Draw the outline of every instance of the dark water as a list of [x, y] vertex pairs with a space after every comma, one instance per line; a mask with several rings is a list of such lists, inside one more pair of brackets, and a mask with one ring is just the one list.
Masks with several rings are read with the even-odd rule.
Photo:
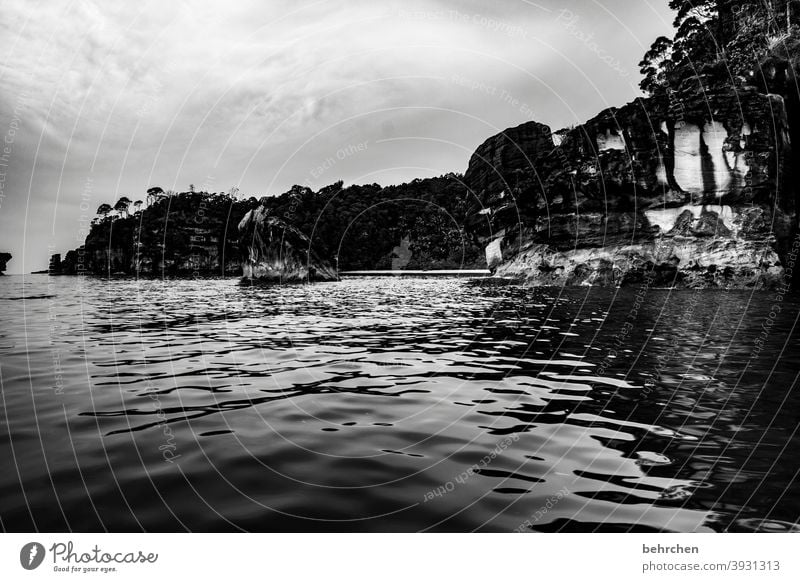
[[770, 319], [775, 293], [652, 290], [536, 289], [480, 286], [463, 279], [352, 279], [330, 284], [264, 288], [239, 287], [236, 281], [118, 281], [30, 276], [0, 278], [0, 373], [3, 413], [0, 417], [0, 517], [4, 530], [226, 530], [515, 531], [786, 531], [800, 521], [798, 353], [798, 297], [785, 297]]

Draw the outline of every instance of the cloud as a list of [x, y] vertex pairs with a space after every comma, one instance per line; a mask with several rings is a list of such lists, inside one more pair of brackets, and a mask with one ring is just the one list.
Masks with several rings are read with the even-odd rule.
[[[0, 131], [9, 124], [16, 102], [24, 95], [26, 105], [0, 212], [0, 247], [30, 250], [26, 271], [46, 263], [45, 243], [73, 247], [86, 181], [93, 183], [93, 207], [124, 194], [135, 196], [153, 183], [182, 190], [191, 182], [222, 190], [236, 184], [249, 195], [276, 194], [305, 179], [318, 186], [337, 181], [399, 181], [446, 171], [463, 171], [471, 151], [490, 134], [533, 118], [558, 126], [579, 122], [603, 107], [635, 97], [636, 74], [624, 80], [555, 21], [563, 6], [582, 16], [581, 25], [594, 34], [600, 47], [634, 72], [643, 47], [669, 28], [663, 3], [608, 0], [603, 2], [406, 0], [368, 1], [202, 1], [114, 3], [91, 0], [57, 3], [5, 0], [0, 19]], [[372, 146], [315, 179], [309, 171], [342, 146], [367, 141]]]

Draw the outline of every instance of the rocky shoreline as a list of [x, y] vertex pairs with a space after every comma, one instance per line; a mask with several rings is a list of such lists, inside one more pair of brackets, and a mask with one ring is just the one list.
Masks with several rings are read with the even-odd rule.
[[[786, 16], [777, 24], [755, 4], [736, 8], [730, 1], [702, 2], [708, 20], [679, 12], [675, 39], [658, 38], [642, 63], [644, 97], [618, 108], [608, 108], [583, 124], [553, 132], [547, 125], [531, 121], [492, 136], [476, 149], [463, 176], [454, 174], [384, 188], [376, 184], [344, 187], [340, 181], [316, 192], [298, 185], [282, 195], [258, 200], [191, 192], [159, 198], [135, 216], [102, 217], [94, 224], [85, 244], [50, 272], [133, 275], [220, 274], [270, 282], [336, 280], [339, 270], [436, 269], [489, 269], [496, 277], [517, 279], [528, 285], [621, 286], [649, 280], [660, 286], [703, 288], [771, 288], [795, 278], [786, 265], [792, 262], [798, 223], [800, 147], [800, 103], [794, 71], [800, 60], [800, 12], [783, 0], [772, 11]], [[780, 43], [763, 43], [759, 29], [782, 30]], [[720, 45], [737, 56], [733, 64], [719, 56]], [[402, 200], [415, 200], [416, 207], [402, 206]], [[690, 56], [703, 62], [696, 71]]]

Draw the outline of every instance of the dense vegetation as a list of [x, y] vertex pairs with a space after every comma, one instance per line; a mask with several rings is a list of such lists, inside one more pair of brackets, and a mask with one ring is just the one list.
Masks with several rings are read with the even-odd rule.
[[189, 274], [232, 274], [238, 271], [241, 257], [239, 253], [237, 225], [246, 212], [258, 203], [255, 199], [237, 200], [235, 191], [224, 193], [195, 192], [193, 188], [186, 192], [166, 192], [155, 186], [149, 190], [146, 202], [139, 200], [132, 202], [124, 195], [112, 206], [107, 203], [101, 204], [83, 247], [67, 254], [60, 267], [61, 271], [67, 273], [82, 271], [98, 274], [143, 274], [166, 275]]
[[674, 24], [676, 31], [673, 38], [661, 37], [655, 40], [640, 64], [643, 77], [640, 86], [645, 93], [654, 96], [667, 94], [671, 96], [691, 95], [706, 88], [705, 80], [709, 78], [724, 81], [735, 86], [763, 85], [761, 66], [765, 58], [771, 55], [783, 55], [787, 58], [797, 52], [800, 27], [800, 10], [794, 0], [670, 0], [670, 6], [676, 13]]
[[316, 191], [297, 185], [280, 196], [242, 199], [236, 190], [227, 193], [187, 192], [166, 192], [157, 187], [149, 189], [146, 203], [122, 197], [113, 205], [106, 203], [100, 205], [83, 248], [69, 253], [59, 268], [63, 272], [87, 271], [98, 274], [185, 275], [237, 274], [242, 260], [248, 253], [246, 241], [239, 245], [237, 225], [249, 210], [263, 203], [276, 216], [308, 237], [318, 255], [336, 262], [341, 270], [408, 268], [453, 268], [483, 266], [482, 250], [464, 226], [470, 213], [467, 191], [457, 176], [453, 174], [384, 188], [376, 184], [344, 187], [341, 181]]
[[[144, 201], [122, 197], [114, 203], [101, 204], [84, 248], [69, 253], [60, 268], [64, 273], [82, 270], [99, 274], [235, 274], [249, 251], [247, 241], [239, 241], [238, 224], [247, 212], [262, 203], [271, 213], [309, 238], [316, 254], [343, 270], [405, 268], [458, 268], [483, 267], [487, 231], [474, 198], [483, 196], [478, 184], [472, 192], [458, 175], [450, 174], [394, 186], [332, 184], [317, 191], [297, 185], [279, 196], [243, 199], [235, 189], [228, 193], [166, 192], [157, 187], [150, 188]], [[793, 66], [800, 42], [800, 8], [791, 0], [669, 0], [676, 13], [674, 38], [658, 37], [641, 61], [641, 88], [650, 98], [648, 107], [670, 111], [671, 123], [683, 116], [685, 107], [702, 107], [711, 91], [741, 87], [785, 95], [794, 143], [800, 142], [800, 101], [793, 86]], [[486, 170], [490, 175], [501, 172], [506, 187], [521, 206], [534, 208], [537, 190], [528, 168], [499, 168], [493, 160]], [[546, 185], [551, 196], [569, 198], [574, 184], [562, 194], [557, 187], [561, 174], [574, 174], [570, 133], [555, 154], [538, 161], [552, 178]], [[513, 216], [530, 223], [536, 215], [516, 206]], [[550, 151], [549, 131], [542, 149]]]
[[[315, 191], [297, 185], [281, 196], [261, 199], [273, 213], [308, 236], [319, 257], [338, 258], [340, 270], [407, 268], [451, 268], [483, 266], [482, 249], [470, 235], [465, 225], [470, 214], [468, 193], [458, 176], [450, 174], [439, 178], [418, 179], [406, 184], [384, 187], [374, 184], [345, 187], [339, 182]], [[410, 254], [404, 261], [397, 250], [403, 239], [407, 240]]]

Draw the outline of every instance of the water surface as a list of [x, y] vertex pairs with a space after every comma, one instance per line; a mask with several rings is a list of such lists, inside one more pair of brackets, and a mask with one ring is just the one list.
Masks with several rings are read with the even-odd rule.
[[527, 289], [452, 278], [358, 278], [307, 286], [243, 287], [234, 280], [145, 281], [36, 276], [0, 278], [0, 376], [3, 412], [0, 416], [0, 517], [4, 530], [181, 531], [784, 531], [796, 528], [800, 513], [798, 473], [798, 297], [765, 292], [572, 289]]

